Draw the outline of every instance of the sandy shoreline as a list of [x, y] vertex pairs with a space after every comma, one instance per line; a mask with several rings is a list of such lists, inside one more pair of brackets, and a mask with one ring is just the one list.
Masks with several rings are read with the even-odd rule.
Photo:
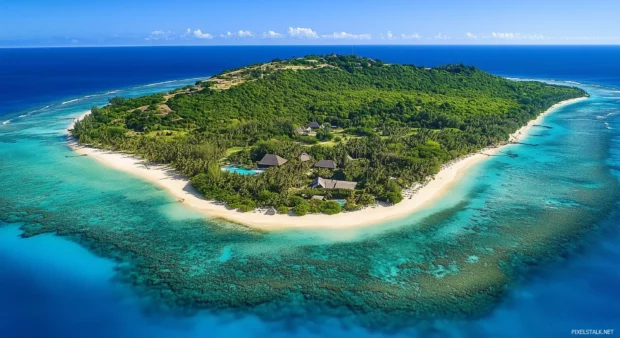
[[[204, 213], [210, 217], [221, 218], [252, 227], [267, 230], [291, 229], [296, 228], [345, 228], [362, 226], [402, 218], [428, 205], [435, 200], [441, 198], [458, 180], [467, 170], [498, 152], [503, 146], [486, 149], [479, 153], [473, 154], [458, 160], [446, 166], [425, 185], [416, 191], [411, 198], [405, 197], [403, 201], [393, 206], [384, 206], [368, 207], [362, 210], [351, 212], [346, 212], [335, 215], [311, 214], [300, 217], [285, 215], [265, 215], [261, 213], [253, 212], [243, 213], [227, 209], [224, 205], [202, 199], [189, 183], [188, 179], [166, 166], [151, 164], [135, 156], [87, 147], [79, 146], [75, 140], [69, 137], [69, 145], [76, 153], [87, 155], [107, 166], [133, 175], [162, 187], [184, 204]], [[540, 123], [544, 117], [559, 107], [577, 102], [588, 98], [584, 97], [563, 101], [556, 104], [510, 136], [510, 142], [517, 142], [525, 137], [533, 126]], [[83, 118], [89, 113], [85, 113], [77, 119]], [[73, 122], [68, 128], [72, 128]]]

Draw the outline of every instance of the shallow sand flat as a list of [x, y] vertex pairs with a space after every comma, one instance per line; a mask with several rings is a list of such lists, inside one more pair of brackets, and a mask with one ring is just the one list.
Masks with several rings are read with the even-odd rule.
[[[474, 154], [455, 161], [444, 168], [414, 194], [411, 199], [407, 197], [401, 202], [393, 206], [387, 206], [379, 205], [352, 212], [346, 212], [335, 215], [311, 214], [301, 217], [285, 215], [266, 215], [252, 212], [243, 213], [227, 209], [224, 205], [203, 199], [189, 183], [188, 179], [166, 166], [150, 164], [135, 156], [88, 147], [79, 146], [75, 140], [69, 138], [69, 146], [78, 153], [87, 155], [110, 167], [133, 175], [162, 187], [186, 205], [204, 213], [210, 217], [221, 218], [252, 227], [265, 230], [275, 230], [299, 228], [345, 228], [365, 226], [391, 220], [402, 218], [428, 205], [433, 201], [442, 197], [471, 167], [497, 153], [502, 147], [489, 148], [479, 153]], [[525, 137], [533, 126], [540, 123], [545, 116], [561, 106], [588, 99], [584, 97], [564, 101], [556, 104], [510, 136], [510, 142], [517, 142]], [[89, 113], [85, 113], [77, 119], [83, 118]], [[67, 128], [72, 129], [73, 123]]]

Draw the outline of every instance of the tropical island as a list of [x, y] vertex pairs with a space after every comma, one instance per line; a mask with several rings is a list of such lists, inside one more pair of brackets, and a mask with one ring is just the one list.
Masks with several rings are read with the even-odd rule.
[[193, 85], [166, 93], [131, 99], [114, 98], [103, 108], [94, 107], [89, 114], [74, 123], [70, 133], [81, 145], [136, 155], [147, 161], [170, 166], [191, 180], [191, 185], [207, 200], [218, 202], [230, 210], [248, 212], [259, 208], [267, 215], [280, 214], [302, 216], [310, 213], [331, 215], [346, 211], [354, 211], [376, 203], [393, 205], [412, 195], [412, 187], [424, 185], [447, 164], [484, 149], [509, 143], [511, 135], [560, 102], [588, 96], [582, 89], [528, 81], [513, 81], [464, 65], [450, 65], [432, 68], [392, 64], [364, 57], [336, 55], [312, 56], [274, 61], [226, 71]]

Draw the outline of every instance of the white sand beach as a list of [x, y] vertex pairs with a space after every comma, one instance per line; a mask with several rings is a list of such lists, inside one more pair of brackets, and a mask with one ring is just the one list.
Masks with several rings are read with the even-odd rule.
[[[453, 162], [446, 166], [425, 185], [412, 193], [411, 198], [405, 197], [402, 202], [392, 206], [384, 206], [368, 207], [362, 210], [351, 212], [345, 212], [335, 215], [311, 214], [301, 217], [285, 215], [266, 215], [256, 212], [244, 213], [227, 209], [224, 205], [203, 199], [191, 186], [188, 179], [166, 166], [151, 164], [135, 156], [87, 147], [79, 146], [75, 140], [69, 137], [69, 145], [75, 151], [93, 158], [111, 168], [125, 172], [157, 185], [163, 188], [185, 205], [202, 212], [211, 218], [221, 218], [255, 228], [266, 230], [277, 230], [299, 228], [343, 228], [365, 226], [395, 219], [403, 218], [439, 199], [472, 167], [500, 151], [501, 147], [489, 148], [479, 153], [473, 154]], [[510, 142], [517, 142], [526, 137], [529, 131], [534, 125], [539, 124], [545, 116], [560, 107], [586, 99], [586, 97], [563, 101], [556, 104], [510, 136]], [[77, 119], [83, 118], [89, 113], [85, 113]], [[73, 122], [68, 128], [72, 128]]]

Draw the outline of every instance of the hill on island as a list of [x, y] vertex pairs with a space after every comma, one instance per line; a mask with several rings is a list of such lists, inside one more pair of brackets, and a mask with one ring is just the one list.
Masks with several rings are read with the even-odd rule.
[[279, 212], [303, 215], [309, 212], [333, 214], [345, 209], [352, 210], [379, 200], [397, 204], [402, 198], [402, 191], [438, 172], [443, 164], [486, 147], [507, 142], [509, 135], [554, 104], [564, 100], [588, 95], [580, 89], [529, 81], [511, 81], [466, 65], [450, 65], [432, 68], [393, 64], [357, 56], [329, 55], [279, 60], [226, 71], [190, 86], [167, 93], [132, 99], [114, 98], [104, 108], [93, 108], [91, 114], [75, 124], [72, 133], [81, 144], [137, 154], [147, 160], [170, 165], [191, 178], [196, 189], [208, 199], [226, 202], [230, 208], [248, 211], [258, 206], [274, 207]]

